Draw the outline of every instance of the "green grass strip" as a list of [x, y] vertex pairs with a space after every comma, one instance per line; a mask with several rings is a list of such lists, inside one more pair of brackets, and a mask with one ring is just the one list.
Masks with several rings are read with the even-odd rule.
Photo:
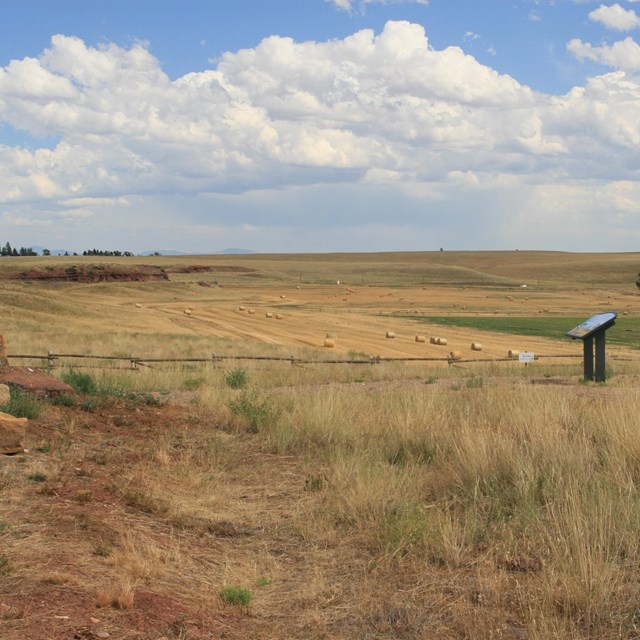
[[[511, 317], [489, 316], [460, 317], [456, 316], [433, 316], [425, 317], [405, 316], [409, 319], [423, 323], [440, 325], [527, 336], [536, 336], [556, 339], [571, 340], [564, 334], [588, 318], [585, 317]], [[615, 325], [607, 331], [606, 336], [607, 343], [635, 348], [640, 348], [640, 318], [618, 317]]]

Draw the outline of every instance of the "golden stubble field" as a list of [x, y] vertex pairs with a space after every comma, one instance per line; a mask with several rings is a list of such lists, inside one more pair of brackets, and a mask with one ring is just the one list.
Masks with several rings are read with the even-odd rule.
[[[547, 354], [570, 354], [580, 347], [559, 334], [557, 339], [525, 337], [420, 323], [423, 316], [584, 317], [609, 309], [636, 318], [640, 308], [635, 282], [636, 258], [633, 254], [565, 254], [537, 252], [437, 253], [431, 254], [381, 254], [310, 256], [199, 256], [118, 259], [123, 266], [128, 260], [165, 267], [170, 280], [160, 283], [5, 283], [3, 312], [7, 323], [20, 314], [23, 328], [9, 342], [23, 351], [23, 339], [28, 337], [32, 348], [35, 340], [54, 351], [64, 350], [64, 329], [74, 328], [78, 338], [97, 329], [108, 333], [114, 349], [142, 348], [145, 334], [190, 336], [196, 339], [224, 339], [225, 349], [241, 348], [244, 354], [250, 344], [258, 354], [265, 345], [315, 351], [319, 358], [327, 354], [394, 357], [445, 357], [450, 350], [460, 351], [466, 359], [479, 354], [470, 350], [472, 341], [483, 344], [482, 357], [505, 357], [510, 349]], [[40, 318], [53, 329], [60, 324], [60, 341], [44, 344], [41, 330], [24, 330], [30, 318]], [[154, 350], [166, 349], [167, 355], [176, 356], [171, 345], [153, 340]], [[49, 264], [61, 268], [74, 258], [49, 258]], [[447, 338], [447, 346], [430, 345], [431, 336]], [[16, 269], [24, 263], [10, 260], [0, 268]], [[335, 336], [333, 349], [323, 347], [327, 334]], [[45, 259], [20, 258], [42, 268]], [[426, 336], [426, 344], [414, 342], [416, 335]], [[79, 258], [86, 263], [115, 260]], [[396, 335], [394, 339], [385, 338], [388, 331]], [[136, 335], [134, 346], [126, 337]], [[116, 332], [123, 338], [114, 342]]]
[[[76, 385], [74, 397], [41, 401], [29, 423], [23, 455], [0, 459], [0, 638], [137, 640], [422, 638], [427, 639], [636, 639], [640, 577], [640, 453], [637, 367], [633, 340], [623, 346], [608, 345], [613, 376], [603, 385], [581, 383], [581, 360], [540, 361], [528, 368], [509, 362], [448, 365], [443, 362], [332, 365], [232, 360], [209, 363], [161, 363], [130, 370], [87, 361], [60, 360], [52, 373]], [[581, 345], [563, 336], [544, 338], [419, 323], [420, 317], [585, 318], [599, 311], [618, 310], [620, 329], [638, 317], [637, 254], [583, 255], [529, 252], [445, 253], [299, 256], [199, 256], [128, 259], [167, 270], [168, 281], [77, 283], [2, 279], [28, 269], [65, 269], [75, 261], [108, 265], [114, 260], [65, 258], [0, 260], [0, 311], [10, 354], [71, 353], [169, 358], [261, 354], [315, 360], [356, 356], [439, 357], [458, 349], [466, 357], [504, 358], [510, 348], [544, 354], [580, 354]], [[432, 335], [448, 338], [446, 347], [428, 343]], [[333, 349], [322, 346], [327, 334], [336, 335]], [[471, 341], [481, 341], [483, 352], [471, 352]]]
[[[592, 308], [598, 311], [619, 308], [630, 314], [640, 310], [640, 302], [629, 286], [629, 293], [592, 289], [587, 297], [579, 293], [508, 289], [431, 286], [396, 289], [337, 285], [282, 287], [248, 287], [217, 290], [215, 297], [187, 296], [178, 302], [148, 303], [144, 310], [137, 309], [141, 323], [153, 324], [161, 318], [199, 336], [209, 336], [253, 343], [258, 352], [262, 344], [320, 349], [326, 353], [353, 354], [389, 357], [444, 357], [452, 350], [458, 351], [466, 358], [479, 357], [479, 353], [471, 350], [471, 342], [482, 343], [482, 355], [495, 358], [506, 357], [510, 349], [548, 354], [575, 354], [577, 345], [559, 335], [557, 340], [534, 337], [518, 337], [492, 332], [443, 326], [419, 320], [430, 315], [467, 317], [492, 315], [501, 317], [534, 316], [590, 316]], [[433, 336], [447, 338], [446, 346], [432, 344], [429, 339]], [[328, 349], [323, 345], [326, 337], [333, 338], [334, 346]], [[426, 343], [416, 343], [417, 334], [426, 337]], [[386, 338], [388, 332], [392, 332], [395, 338]]]

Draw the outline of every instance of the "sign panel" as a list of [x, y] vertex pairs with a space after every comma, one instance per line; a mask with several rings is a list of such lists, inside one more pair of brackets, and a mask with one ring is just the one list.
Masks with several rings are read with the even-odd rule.
[[583, 339], [589, 337], [600, 329], [605, 330], [614, 324], [618, 313], [612, 312], [606, 312], [604, 313], [597, 314], [586, 320], [566, 333], [566, 335], [574, 339], [579, 338]]
[[519, 362], [524, 363], [529, 363], [534, 362], [535, 358], [535, 354], [532, 352], [521, 352], [519, 355]]

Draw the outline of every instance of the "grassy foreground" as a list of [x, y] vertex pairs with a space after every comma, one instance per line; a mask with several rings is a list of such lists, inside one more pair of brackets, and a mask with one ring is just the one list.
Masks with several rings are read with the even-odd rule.
[[416, 375], [397, 386], [391, 369], [360, 376], [324, 384], [311, 370], [284, 375], [281, 386], [268, 386], [260, 372], [235, 368], [197, 372], [174, 370], [162, 396], [139, 389], [144, 378], [116, 372], [63, 374], [82, 392], [75, 399], [46, 403], [31, 424], [27, 455], [2, 461], [0, 468], [0, 631], [3, 638], [48, 638], [42, 625], [68, 632], [70, 626], [107, 629], [112, 637], [171, 638], [309, 638], [637, 638], [640, 447], [637, 436], [639, 391], [629, 378], [614, 379], [605, 387], [506, 383], [477, 372]]

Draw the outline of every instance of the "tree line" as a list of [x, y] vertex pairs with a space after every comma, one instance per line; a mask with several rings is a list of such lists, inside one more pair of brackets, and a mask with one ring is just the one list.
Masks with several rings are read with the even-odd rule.
[[[30, 247], [20, 247], [19, 249], [11, 246], [10, 242], [6, 242], [0, 249], [0, 256], [10, 256], [14, 257], [25, 256], [38, 256], [39, 254]], [[129, 251], [88, 249], [82, 252], [82, 256], [97, 256], [120, 257], [134, 257], [133, 253]], [[52, 252], [48, 249], [42, 249], [42, 256], [50, 256]], [[75, 252], [71, 253], [65, 251], [64, 255], [67, 256], [71, 255], [75, 256], [79, 255]]]
[[8, 241], [7, 243], [0, 248], [0, 256], [34, 256], [39, 255], [31, 248], [20, 247], [20, 249], [13, 247], [13, 249]]
[[92, 250], [83, 251], [82, 256], [95, 256], [128, 257], [132, 257], [135, 255], [131, 252], [127, 251], [117, 251], [119, 250], [111, 251], [106, 251], [94, 249], [90, 249]]

